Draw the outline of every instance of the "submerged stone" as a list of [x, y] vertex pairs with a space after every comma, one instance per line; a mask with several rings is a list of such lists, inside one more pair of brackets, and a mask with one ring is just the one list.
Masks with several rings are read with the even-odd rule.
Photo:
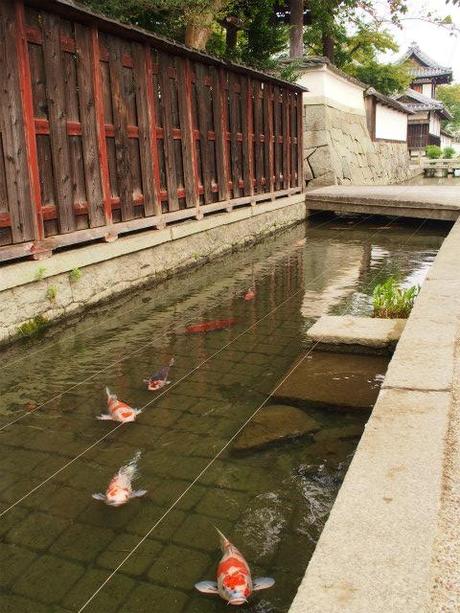
[[263, 408], [245, 428], [235, 441], [233, 449], [239, 451], [243, 451], [261, 448], [288, 439], [297, 438], [318, 431], [320, 427], [318, 423], [304, 412], [298, 408], [286, 405], [272, 405]]
[[297, 406], [307, 408], [311, 407], [339, 409], [371, 409], [377, 398], [388, 364], [388, 358], [379, 356], [324, 352], [313, 352], [295, 369], [289, 377], [278, 389], [275, 396], [275, 401], [284, 402]]

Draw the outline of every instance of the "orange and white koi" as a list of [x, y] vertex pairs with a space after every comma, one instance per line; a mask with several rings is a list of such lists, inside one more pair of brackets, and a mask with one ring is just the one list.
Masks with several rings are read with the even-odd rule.
[[110, 506], [120, 506], [128, 502], [131, 498], [140, 497], [146, 494], [148, 490], [132, 490], [132, 481], [138, 476], [138, 463], [142, 453], [138, 451], [127, 465], [123, 465], [113, 477], [108, 486], [105, 494], [99, 493], [91, 495], [94, 499], [103, 501]]
[[167, 380], [168, 378], [170, 368], [173, 366], [175, 361], [173, 356], [170, 361], [168, 365], [163, 367], [157, 372], [150, 376], [149, 379], [144, 379], [144, 383], [147, 384], [147, 389], [150, 391], [154, 391], [158, 390], [162, 388], [171, 382]]
[[254, 591], [265, 589], [272, 587], [275, 582], [273, 578], [265, 577], [260, 577], [252, 580], [250, 569], [246, 561], [243, 556], [235, 546], [216, 528], [220, 538], [223, 555], [217, 568], [217, 582], [211, 581], [203, 581], [195, 584], [195, 588], [201, 592], [211, 594], [217, 594], [229, 604], [238, 606], [246, 603]]
[[97, 419], [102, 420], [110, 420], [124, 423], [133, 422], [142, 411], [141, 409], [136, 409], [119, 400], [116, 395], [111, 392], [107, 386], [106, 388], [108, 412], [97, 416]]
[[245, 301], [250, 301], [254, 299], [256, 295], [256, 293], [254, 289], [253, 288], [249, 288], [247, 292], [245, 293], [244, 298]]

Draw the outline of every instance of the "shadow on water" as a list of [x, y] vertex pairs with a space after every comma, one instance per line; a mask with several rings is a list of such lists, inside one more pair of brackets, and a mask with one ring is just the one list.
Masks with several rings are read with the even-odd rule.
[[[90, 611], [203, 613], [227, 610], [223, 601], [194, 592], [194, 582], [214, 577], [219, 555], [215, 524], [236, 543], [250, 562], [254, 575], [275, 576], [276, 586], [257, 595], [243, 610], [261, 613], [287, 612], [355, 449], [387, 366], [383, 358], [364, 358], [365, 364], [340, 369], [336, 356], [312, 355], [302, 380], [288, 380], [289, 392], [271, 400], [255, 421], [261, 432], [272, 427], [272, 440], [238, 451], [236, 438], [185, 495], [181, 495], [283, 378], [308, 345], [305, 334], [311, 323], [324, 313], [339, 312], [369, 313], [373, 281], [396, 269], [402, 282], [422, 281], [447, 231], [443, 226], [426, 224], [414, 235], [415, 225], [377, 220], [318, 219], [261, 242], [252, 249], [227, 256], [194, 271], [124, 297], [60, 331], [0, 354], [0, 426], [25, 414], [19, 421], [0, 431], [0, 501], [2, 510], [10, 508], [2, 518], [0, 552], [2, 563], [0, 609], [11, 611], [77, 611], [166, 511], [161, 522], [85, 610]], [[93, 500], [90, 494], [104, 490], [113, 473], [141, 448], [140, 475], [135, 487], [148, 489], [147, 496], [115, 509]], [[106, 384], [132, 406], [141, 407], [155, 399], [134, 423], [123, 426], [92, 447], [115, 424], [94, 420], [105, 406], [104, 391]], [[174, 354], [176, 361], [166, 393], [155, 396], [144, 388], [141, 381]], [[232, 328], [207, 334], [185, 334], [185, 324], [231, 317], [237, 321]], [[243, 295], [251, 285], [257, 290], [255, 300], [245, 301]], [[355, 407], [347, 400], [360, 397]]]

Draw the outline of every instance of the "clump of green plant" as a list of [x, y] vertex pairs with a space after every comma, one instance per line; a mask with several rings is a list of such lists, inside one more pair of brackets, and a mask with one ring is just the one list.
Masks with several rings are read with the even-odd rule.
[[50, 302], [54, 302], [56, 299], [58, 291], [56, 286], [49, 286], [46, 292], [46, 296], [47, 298]]
[[405, 289], [401, 288], [394, 277], [391, 277], [375, 287], [373, 293], [373, 316], [381, 318], [408, 318], [415, 300], [420, 290], [420, 286], [416, 285]]
[[76, 283], [81, 279], [82, 273], [81, 271], [78, 267], [71, 270], [68, 275], [69, 277], [70, 283]]
[[443, 157], [446, 159], [452, 159], [456, 152], [454, 148], [449, 146], [443, 149]]
[[47, 269], [43, 266], [40, 266], [36, 271], [34, 277], [35, 280], [37, 281], [42, 280]]
[[439, 146], [435, 145], [428, 145], [425, 149], [426, 156], [430, 159], [439, 159], [442, 155], [442, 150]]
[[42, 315], [39, 315], [25, 322], [18, 327], [18, 331], [21, 335], [25, 337], [29, 337], [37, 334], [43, 331], [48, 325], [48, 321], [46, 317]]

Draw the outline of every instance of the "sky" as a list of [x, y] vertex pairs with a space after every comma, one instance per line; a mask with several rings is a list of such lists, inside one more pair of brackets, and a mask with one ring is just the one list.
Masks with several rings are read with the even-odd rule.
[[[402, 30], [392, 26], [388, 27], [396, 39], [400, 47], [399, 55], [387, 54], [384, 59], [391, 61], [404, 52], [414, 40], [426, 54], [443, 66], [452, 66], [454, 73], [454, 81], [460, 82], [460, 7], [454, 7], [445, 4], [445, 0], [408, 0], [409, 12], [406, 16], [412, 18], [430, 11], [441, 16], [451, 15], [454, 22], [458, 27], [459, 31], [456, 36], [450, 36], [448, 31], [433, 24], [414, 19], [402, 20]], [[375, 3], [379, 5], [379, 0]]]

